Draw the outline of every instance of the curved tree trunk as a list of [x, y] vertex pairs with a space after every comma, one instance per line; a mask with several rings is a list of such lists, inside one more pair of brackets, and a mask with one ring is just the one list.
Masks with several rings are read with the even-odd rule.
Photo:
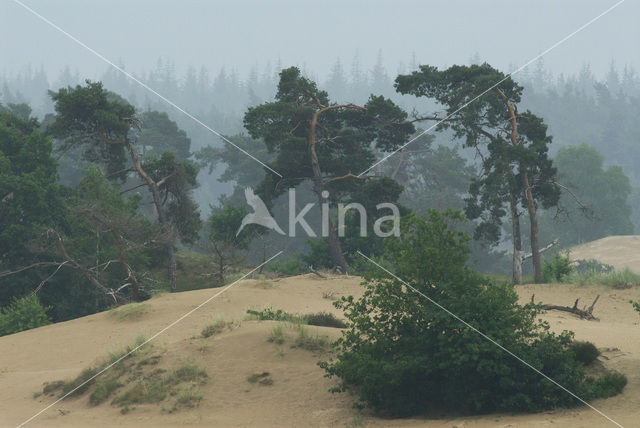
[[[169, 234], [171, 231], [171, 227], [164, 211], [158, 185], [143, 169], [138, 157], [133, 148], [128, 142], [125, 142], [125, 146], [130, 154], [134, 167], [142, 179], [146, 181], [148, 187], [152, 195], [153, 202], [157, 212], [158, 220], [164, 232]], [[173, 242], [169, 242], [167, 246], [168, 264], [168, 278], [170, 282], [172, 291], [176, 291], [177, 286], [176, 279], [176, 256]], [[169, 177], [167, 177], [160, 181], [163, 182]]]
[[[344, 105], [334, 105], [317, 110], [314, 114], [310, 125], [309, 140], [309, 148], [311, 164], [313, 175], [313, 189], [317, 196], [320, 206], [329, 200], [323, 195], [324, 187], [324, 183], [317, 155], [315, 148], [316, 144], [316, 128], [319, 116], [329, 110], [340, 108], [350, 108], [364, 110], [364, 108], [349, 103]], [[348, 264], [342, 251], [335, 223], [329, 218], [328, 243], [330, 255], [332, 262], [342, 270], [342, 273], [347, 273], [348, 269]]]
[[[538, 239], [538, 225], [536, 208], [534, 199], [532, 193], [531, 188], [526, 170], [522, 164], [519, 165], [523, 188], [527, 202], [527, 207], [529, 215], [531, 229], [530, 236], [534, 274], [534, 282], [539, 284], [542, 280], [541, 262]], [[509, 102], [504, 93], [499, 89], [497, 89], [498, 93], [504, 100], [509, 113], [509, 118], [511, 126], [510, 140], [513, 146], [521, 145], [517, 138], [518, 128], [516, 114], [513, 104]]]

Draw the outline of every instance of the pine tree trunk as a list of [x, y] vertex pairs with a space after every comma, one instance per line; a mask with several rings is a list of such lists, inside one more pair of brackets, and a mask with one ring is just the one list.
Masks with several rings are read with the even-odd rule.
[[[129, 153], [134, 167], [142, 179], [146, 181], [148, 187], [152, 195], [153, 202], [157, 212], [158, 220], [165, 233], [170, 233], [170, 226], [166, 214], [163, 209], [160, 195], [157, 183], [145, 172], [132, 146], [127, 142], [125, 142], [125, 146]], [[177, 287], [176, 280], [176, 257], [173, 241], [167, 244], [168, 264], [168, 278], [170, 282], [172, 291], [176, 291]]]
[[[346, 107], [339, 105], [335, 105], [316, 111], [313, 116], [310, 126], [309, 141], [309, 151], [311, 164], [313, 175], [313, 189], [317, 196], [321, 207], [324, 203], [328, 203], [327, 199], [323, 196], [324, 184], [320, 167], [315, 147], [316, 143], [316, 128], [319, 116], [326, 111], [332, 109]], [[342, 273], [347, 273], [348, 265], [342, 251], [335, 224], [329, 219], [328, 241], [329, 251], [332, 262], [342, 270]]]
[[[532, 252], [532, 257], [534, 273], [534, 283], [539, 283], [542, 281], [541, 262], [538, 239], [538, 226], [536, 208], [525, 166], [520, 163], [519, 168], [522, 179], [523, 188], [526, 196], [528, 213], [529, 213], [531, 230], [530, 237]], [[500, 89], [496, 89], [505, 102], [508, 111], [511, 124], [510, 140], [513, 146], [517, 146], [523, 144], [517, 139], [518, 129], [518, 125], [514, 105], [510, 103], [505, 95]]]
[[526, 171], [522, 173], [523, 188], [524, 188], [527, 201], [531, 230], [530, 235], [532, 253], [532, 258], [534, 273], [534, 283], [542, 283], [542, 277], [541, 261], [538, 238], [538, 225], [536, 208]]
[[337, 228], [334, 221], [329, 218], [328, 243], [331, 258], [335, 265], [340, 267], [343, 274], [346, 274], [348, 269], [348, 264], [343, 254], [337, 232]]
[[[169, 242], [167, 245], [168, 267], [168, 278], [170, 282], [172, 291], [177, 291], [177, 265], [175, 251], [173, 242]], [[157, 185], [154, 183], [149, 185], [157, 212], [159, 222], [166, 233], [170, 233], [170, 227], [168, 220], [161, 204], [161, 200], [159, 191]]]
[[513, 280], [514, 284], [522, 284], [522, 262], [523, 258], [522, 251], [521, 235], [519, 218], [519, 214], [517, 211], [517, 207], [512, 197], [510, 202], [513, 232]]

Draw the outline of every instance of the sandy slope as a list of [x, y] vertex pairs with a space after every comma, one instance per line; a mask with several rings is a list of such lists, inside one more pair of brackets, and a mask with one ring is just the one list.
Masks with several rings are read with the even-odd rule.
[[598, 260], [603, 263], [609, 264], [619, 269], [627, 267], [635, 272], [640, 273], [640, 236], [636, 235], [630, 235], [626, 236], [611, 236], [587, 243], [571, 248], [570, 257], [575, 260], [582, 259], [586, 260], [593, 259]]
[[[323, 278], [300, 276], [275, 281], [267, 284], [252, 280], [242, 282], [169, 330], [156, 340], [166, 347], [165, 359], [168, 364], [195, 363], [207, 368], [210, 380], [202, 389], [204, 398], [199, 407], [170, 414], [162, 411], [159, 405], [139, 406], [127, 415], [120, 415], [118, 408], [105, 404], [95, 407], [88, 405], [87, 395], [59, 402], [27, 426], [105, 427], [110, 426], [145, 427], [185, 426], [246, 427], [343, 427], [362, 422], [365, 426], [422, 427], [538, 427], [551, 426], [584, 427], [615, 426], [588, 408], [529, 415], [492, 415], [471, 418], [383, 420], [360, 414], [351, 407], [353, 398], [346, 394], [331, 394], [327, 391], [334, 383], [324, 377], [316, 362], [323, 357], [302, 349], [293, 349], [286, 343], [279, 347], [265, 340], [274, 322], [243, 321], [238, 327], [207, 339], [196, 338], [202, 327], [219, 317], [241, 320], [247, 308], [261, 308], [267, 305], [293, 312], [335, 311], [325, 293], [358, 295], [361, 289], [358, 278]], [[43, 382], [72, 377], [106, 353], [130, 343], [137, 334], [151, 335], [220, 290], [212, 289], [164, 295], [149, 301], [149, 312], [137, 321], [117, 321], [103, 313], [0, 338], [0, 427], [16, 426], [53, 401], [50, 397], [33, 398], [33, 393], [42, 389]], [[631, 298], [640, 300], [640, 289], [614, 290], [595, 287], [553, 285], [519, 287], [522, 300], [527, 302], [534, 292], [538, 301], [569, 305], [578, 297], [587, 305], [598, 294], [602, 295], [594, 312], [601, 322], [586, 322], [564, 313], [550, 313], [545, 316], [556, 330], [569, 329], [575, 331], [577, 339], [589, 339], [602, 348], [610, 348], [602, 359], [606, 366], [623, 372], [630, 378], [623, 394], [611, 399], [595, 401], [593, 405], [626, 427], [640, 426], [638, 411], [640, 405], [640, 319], [627, 302]], [[270, 372], [274, 381], [273, 387], [248, 384], [247, 375], [264, 371]], [[319, 332], [335, 336], [339, 333], [336, 329], [320, 328]]]

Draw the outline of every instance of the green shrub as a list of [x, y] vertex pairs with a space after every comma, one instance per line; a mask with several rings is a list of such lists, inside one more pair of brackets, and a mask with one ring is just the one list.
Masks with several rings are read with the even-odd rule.
[[562, 278], [562, 282], [582, 285], [591, 284], [596, 284], [603, 285], [618, 289], [622, 289], [640, 285], [640, 276], [627, 268], [620, 271], [617, 270], [599, 267], [593, 264], [593, 269], [578, 269], [570, 274]]
[[589, 260], [580, 259], [575, 261], [573, 265], [574, 267], [574, 271], [578, 273], [591, 272], [597, 274], [608, 273], [613, 271], [614, 267], [611, 265], [602, 263], [598, 261], [593, 259]]
[[568, 252], [563, 255], [557, 253], [553, 255], [551, 261], [546, 260], [543, 262], [542, 277], [543, 282], [547, 283], [560, 281], [574, 270], [570, 257]]
[[263, 320], [283, 321], [294, 322], [299, 322], [300, 318], [294, 315], [288, 313], [280, 309], [274, 311], [271, 307], [266, 307], [261, 311], [253, 310], [249, 309], [246, 311], [250, 319]]
[[284, 321], [299, 324], [305, 324], [317, 326], [322, 326], [340, 328], [346, 327], [345, 323], [330, 313], [323, 312], [301, 315], [288, 313], [280, 309], [274, 311], [271, 307], [267, 307], [261, 311], [253, 310], [247, 310], [248, 317], [251, 319], [261, 320]]
[[321, 326], [339, 328], [345, 328], [346, 324], [341, 320], [335, 317], [333, 314], [324, 312], [315, 313], [304, 315], [303, 319], [305, 320], [306, 324], [316, 326]]
[[610, 372], [599, 378], [595, 379], [590, 377], [586, 379], [586, 384], [588, 389], [585, 395], [586, 399], [595, 398], [606, 398], [614, 396], [622, 392], [627, 383], [627, 379], [625, 375], [617, 372]]
[[35, 294], [18, 299], [14, 299], [8, 306], [0, 309], [0, 336], [7, 335], [34, 328], [50, 324], [51, 321], [47, 314], [48, 307], [43, 307]]
[[635, 310], [640, 313], [640, 302], [634, 302], [632, 301], [630, 302]]
[[575, 359], [585, 365], [585, 366], [590, 364], [596, 360], [600, 353], [596, 346], [592, 343], [587, 341], [573, 341], [569, 347], [570, 350], [573, 351]]
[[406, 416], [437, 410], [476, 413], [499, 411], [537, 411], [563, 406], [580, 405], [579, 401], [431, 302], [436, 302], [580, 397], [595, 398], [616, 390], [603, 387], [615, 382], [609, 380], [587, 381], [583, 366], [569, 349], [573, 333], [553, 334], [539, 316], [535, 305], [518, 305], [518, 296], [511, 284], [492, 284], [466, 266], [469, 238], [450, 226], [464, 219], [460, 213], [430, 211], [427, 216], [402, 218], [400, 239], [387, 239], [381, 264], [423, 295], [418, 295], [403, 283], [381, 270], [366, 274], [363, 295], [358, 300], [349, 295], [334, 303], [336, 307], [343, 309], [350, 326], [336, 343], [337, 355], [333, 361], [319, 363], [329, 377], [338, 376], [342, 382], [335, 392], [353, 388], [359, 394], [361, 403], [387, 415]]
[[287, 276], [292, 276], [307, 273], [310, 271], [300, 256], [295, 256], [285, 260], [277, 260], [267, 265], [265, 269]]

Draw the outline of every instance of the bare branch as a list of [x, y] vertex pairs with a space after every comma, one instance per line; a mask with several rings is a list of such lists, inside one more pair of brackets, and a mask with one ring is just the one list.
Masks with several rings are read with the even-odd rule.
[[29, 269], [41, 266], [57, 266], [61, 264], [61, 262], [39, 262], [26, 266], [25, 266], [13, 271], [8, 271], [0, 272], [0, 278], [11, 275], [19, 273]]
[[335, 177], [323, 182], [324, 186], [325, 185], [338, 181], [343, 180], [349, 178], [351, 178], [359, 180], [370, 180], [371, 178], [372, 177], [362, 176], [358, 176], [351, 173], [338, 177]]

